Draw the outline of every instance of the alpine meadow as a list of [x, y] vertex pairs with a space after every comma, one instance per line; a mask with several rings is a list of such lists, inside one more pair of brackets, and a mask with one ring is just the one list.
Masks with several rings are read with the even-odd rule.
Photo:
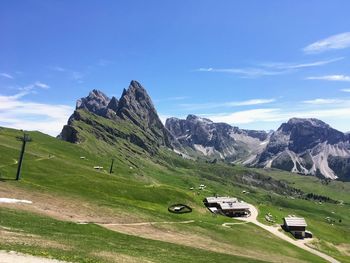
[[176, 262], [315, 262], [350, 263], [350, 108], [348, 58], [350, 54], [350, 34], [348, 24], [349, 3], [345, 1], [302, 2], [288, 1], [225, 1], [215, 3], [211, 1], [80, 1], [4, 1], [0, 2], [0, 31], [3, 38], [0, 44], [0, 188], [0, 263], [21, 262], [25, 263]]

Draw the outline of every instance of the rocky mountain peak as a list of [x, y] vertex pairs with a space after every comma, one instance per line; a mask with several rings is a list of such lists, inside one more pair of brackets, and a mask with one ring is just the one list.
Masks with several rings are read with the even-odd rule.
[[186, 119], [187, 121], [191, 121], [194, 122], [192, 121], [199, 122], [212, 123], [212, 121], [210, 119], [204, 118], [191, 114], [189, 114]]
[[117, 115], [124, 119], [129, 119], [137, 125], [147, 127], [154, 124], [158, 127], [163, 127], [163, 126], [154, 107], [153, 103], [146, 90], [142, 86], [138, 81], [132, 80], [127, 90], [124, 90], [118, 104]]
[[[160, 146], [171, 148], [184, 155], [194, 157], [203, 156], [211, 158], [221, 158], [227, 161], [241, 163], [246, 165], [277, 168], [289, 171], [326, 177], [334, 179], [338, 177], [344, 180], [349, 180], [350, 168], [350, 134], [346, 134], [334, 129], [322, 121], [312, 118], [307, 119], [299, 118], [293, 118], [282, 124], [276, 132], [270, 132], [240, 129], [225, 123], [217, 123], [205, 118], [190, 114], [185, 119], [173, 118], [167, 119], [164, 128], [151, 99], [144, 87], [134, 79], [123, 92], [119, 101], [116, 97], [109, 98], [102, 92], [98, 90], [92, 90], [88, 96], [77, 101], [76, 110], [62, 130], [60, 138], [73, 143], [79, 142], [84, 139], [80, 133], [81, 128], [77, 123], [83, 122], [95, 128], [95, 123], [99, 124], [94, 131], [97, 139], [101, 139], [113, 144], [117, 137], [127, 140], [152, 154], [156, 153]], [[85, 110], [110, 120], [110, 126], [108, 121], [99, 122], [100, 118], [89, 119], [90, 115], [80, 110]], [[132, 129], [118, 129], [126, 125]]]
[[311, 126], [325, 128], [329, 128], [330, 126], [322, 121], [318, 119], [312, 118], [291, 118], [287, 123], [290, 125], [298, 125]]
[[289, 143], [288, 148], [293, 151], [299, 153], [312, 148], [316, 145], [320, 143], [326, 142], [332, 144], [337, 143], [346, 139], [343, 133], [332, 128], [327, 124], [320, 120], [312, 118], [309, 119], [293, 118], [286, 123], [283, 123], [280, 127], [277, 132], [281, 132], [285, 135], [289, 136]]
[[165, 128], [159, 117], [151, 99], [146, 90], [138, 81], [132, 80], [127, 90], [124, 89], [121, 97], [118, 103], [118, 107], [116, 113], [118, 117], [125, 120], [129, 120], [142, 129], [149, 132], [154, 135], [154, 140], [160, 145], [164, 145], [168, 147], [172, 148], [172, 143], [173, 139], [172, 137]]
[[[156, 152], [159, 146], [164, 146], [171, 148], [177, 143], [176, 139], [165, 129], [147, 92], [139, 82], [134, 80], [130, 82], [128, 89], [124, 89], [121, 97], [119, 100], [115, 97], [109, 98], [102, 92], [98, 90], [92, 90], [87, 97], [82, 98], [78, 100], [76, 110], [69, 119], [68, 124], [65, 125], [59, 137], [64, 140], [75, 143], [80, 141], [78, 134], [81, 128], [75, 125], [79, 122], [85, 122], [93, 126], [98, 120], [90, 120], [85, 116], [90, 116], [78, 111], [82, 109], [110, 120], [114, 127], [109, 127], [108, 122], [100, 123], [99, 129], [94, 132], [98, 135], [98, 139], [111, 140], [111, 138], [120, 136], [121, 138], [126, 139], [144, 149], [152, 154]], [[122, 129], [115, 128], [115, 124], [123, 126], [126, 125], [134, 125], [134, 129], [127, 133]]]
[[116, 97], [113, 96], [109, 102], [108, 106], [107, 107], [107, 108], [112, 110], [116, 112], [118, 108], [118, 99], [117, 101]]
[[76, 101], [76, 109], [85, 109], [89, 111], [98, 115], [102, 115], [105, 111], [110, 101], [110, 99], [102, 92], [98, 90], [94, 89], [95, 90], [90, 91], [89, 95]]

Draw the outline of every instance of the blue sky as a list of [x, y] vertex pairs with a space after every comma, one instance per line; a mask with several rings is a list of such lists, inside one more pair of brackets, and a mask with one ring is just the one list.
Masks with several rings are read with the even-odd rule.
[[171, 116], [184, 117], [190, 113], [208, 117], [216, 121], [222, 121], [244, 128], [272, 130], [291, 117], [315, 117], [323, 120], [341, 131], [350, 131], [350, 42], [349, 1], [159, 1], [92, 1], [6, 0], [0, 3], [0, 125], [31, 130], [37, 129], [56, 136], [74, 108], [76, 99], [86, 96], [91, 89], [100, 89], [110, 96], [119, 96], [133, 78], [141, 82], [149, 92], [162, 119]]

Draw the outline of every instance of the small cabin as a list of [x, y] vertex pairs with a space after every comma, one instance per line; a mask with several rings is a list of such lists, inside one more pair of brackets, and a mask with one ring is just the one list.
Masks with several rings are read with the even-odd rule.
[[239, 216], [246, 216], [250, 214], [249, 206], [247, 203], [241, 202], [233, 202], [231, 203], [220, 203], [220, 207], [223, 213], [228, 216], [234, 216], [232, 217]]
[[305, 238], [305, 235], [307, 224], [304, 218], [298, 217], [290, 216], [284, 218], [284, 223], [283, 228], [291, 233], [297, 238]]
[[248, 216], [250, 213], [250, 208], [248, 204], [240, 201], [239, 202], [237, 198], [231, 197], [208, 197], [203, 200], [203, 201], [207, 208], [213, 213], [218, 213], [233, 217], [240, 216]]
[[219, 209], [221, 209], [220, 204], [223, 203], [233, 203], [238, 202], [237, 198], [229, 197], [208, 197], [204, 199], [204, 204], [208, 207], [215, 207]]

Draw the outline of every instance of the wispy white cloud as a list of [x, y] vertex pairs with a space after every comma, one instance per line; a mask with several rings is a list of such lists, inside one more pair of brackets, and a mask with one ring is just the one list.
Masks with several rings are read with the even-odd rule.
[[223, 122], [228, 123], [233, 125], [248, 124], [255, 123], [282, 122], [294, 117], [305, 118], [331, 119], [334, 120], [348, 120], [350, 115], [350, 101], [344, 101], [340, 104], [336, 105], [330, 105], [326, 107], [323, 105], [315, 105], [311, 108], [299, 107], [291, 111], [290, 108], [261, 108], [249, 110], [240, 111], [231, 113], [207, 114], [201, 115], [210, 119], [216, 122]]
[[60, 72], [66, 72], [67, 70], [68, 69], [59, 66], [55, 66], [51, 68], [52, 70]]
[[178, 101], [185, 100], [191, 98], [188, 96], [174, 96], [172, 97], [168, 97], [160, 99], [155, 99], [154, 102], [158, 102], [173, 101]]
[[18, 88], [18, 89], [20, 92], [14, 95], [13, 96], [17, 98], [22, 97], [29, 94], [30, 93], [36, 92], [35, 90], [36, 88], [43, 89], [49, 89], [50, 87], [49, 85], [39, 81], [35, 81], [37, 82], [30, 84], [23, 87]]
[[281, 119], [281, 115], [280, 117], [278, 113], [280, 110], [277, 108], [278, 109], [274, 108], [270, 109], [256, 109], [241, 111], [239, 111], [231, 113], [225, 113], [212, 115], [210, 114], [206, 115], [204, 114], [203, 116], [208, 118], [215, 122], [222, 122], [230, 124], [244, 124], [263, 121], [276, 121]]
[[344, 59], [344, 57], [339, 57], [337, 58], [308, 62], [298, 63], [276, 62], [263, 63], [259, 64], [254, 67], [246, 68], [202, 68], [196, 69], [196, 71], [203, 72], [218, 72], [238, 75], [245, 78], [254, 78], [258, 77], [280, 75], [290, 73], [304, 68], [317, 67], [322, 66], [339, 61]]
[[226, 73], [238, 75], [245, 78], [253, 78], [265, 76], [270, 76], [284, 74], [287, 72], [285, 71], [275, 71], [267, 70], [259, 68], [200, 68], [195, 71], [206, 72], [213, 72]]
[[350, 88], [346, 88], [348, 89], [341, 89], [342, 92], [350, 92]]
[[83, 83], [84, 74], [81, 72], [77, 71], [67, 68], [59, 66], [53, 66], [55, 67], [50, 67], [51, 70], [58, 72], [63, 73], [69, 78], [77, 82], [78, 83]]
[[270, 99], [254, 99], [242, 101], [233, 102], [229, 102], [225, 103], [225, 106], [245, 106], [258, 105], [271, 103], [276, 101], [276, 99], [272, 99], [274, 98]]
[[329, 104], [333, 104], [342, 102], [342, 100], [338, 99], [328, 99], [319, 98], [311, 100], [306, 100], [302, 102], [306, 104], [318, 105]]
[[322, 76], [314, 76], [308, 77], [305, 79], [312, 80], [319, 80], [336, 81], [342, 81], [349, 82], [350, 80], [350, 76], [344, 75], [326, 75]]
[[58, 135], [63, 126], [74, 109], [68, 105], [50, 104], [31, 102], [21, 99], [26, 93], [19, 93], [11, 96], [0, 95], [0, 125], [2, 126], [27, 130], [37, 130], [54, 136]]
[[285, 69], [283, 70], [292, 69], [299, 69], [313, 67], [321, 66], [336, 62], [344, 59], [344, 57], [337, 57], [339, 58], [334, 58], [332, 59], [315, 61], [311, 62], [299, 63], [287, 63], [283, 62], [271, 63], [265, 63], [261, 65], [263, 66], [278, 69]]
[[0, 76], [5, 77], [3, 78], [14, 79], [14, 78], [11, 74], [7, 73], [0, 73]]
[[33, 85], [40, 88], [44, 89], [48, 89], [51, 87], [49, 85], [39, 81], [36, 81]]
[[176, 96], [174, 97], [168, 97], [167, 100], [173, 100], [177, 101], [178, 100], [183, 100], [191, 98], [187, 96]]
[[179, 107], [180, 107], [187, 110], [201, 110], [219, 108], [239, 107], [240, 106], [251, 106], [256, 105], [267, 104], [272, 103], [276, 101], [276, 99], [272, 98], [268, 99], [253, 99], [241, 101], [221, 102], [214, 103], [214, 102], [198, 104], [180, 104]]
[[330, 50], [342, 49], [350, 47], [350, 32], [346, 32], [339, 34], [330, 36], [330, 37], [317, 41], [305, 47], [303, 50], [306, 53], [318, 53]]

